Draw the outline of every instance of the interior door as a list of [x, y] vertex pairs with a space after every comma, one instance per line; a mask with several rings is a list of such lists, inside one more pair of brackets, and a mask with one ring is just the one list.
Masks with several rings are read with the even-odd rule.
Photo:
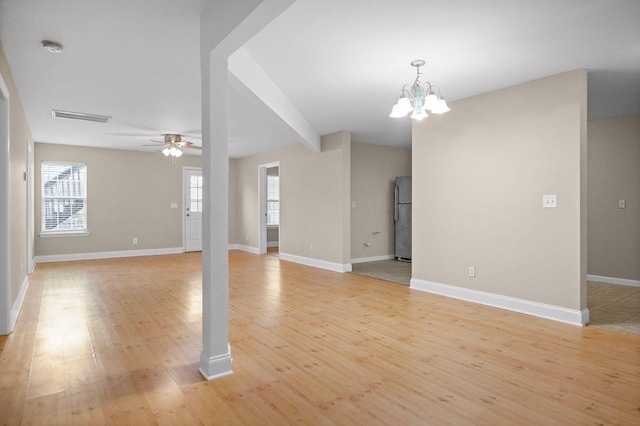
[[201, 169], [189, 168], [184, 170], [183, 174], [184, 214], [185, 231], [184, 236], [185, 252], [198, 251], [202, 251], [202, 202], [203, 192], [202, 188], [203, 182]]

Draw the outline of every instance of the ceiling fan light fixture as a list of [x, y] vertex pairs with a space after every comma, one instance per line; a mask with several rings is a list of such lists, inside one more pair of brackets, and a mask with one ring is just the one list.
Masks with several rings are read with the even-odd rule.
[[[175, 133], [168, 133], [163, 135], [165, 141], [157, 141], [152, 139], [151, 141], [157, 144], [163, 144], [164, 146], [160, 152], [165, 156], [171, 159], [172, 164], [177, 164], [176, 160], [184, 154], [183, 149], [202, 149], [198, 146], [194, 146], [193, 142], [187, 141], [182, 140], [182, 135]], [[155, 146], [153, 145], [143, 145], [146, 146]]]

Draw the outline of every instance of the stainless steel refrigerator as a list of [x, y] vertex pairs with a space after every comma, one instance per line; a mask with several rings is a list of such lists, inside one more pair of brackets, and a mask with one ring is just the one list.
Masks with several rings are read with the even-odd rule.
[[397, 177], [395, 187], [395, 202], [394, 211], [395, 233], [395, 258], [399, 260], [411, 261], [411, 251], [412, 215], [412, 207], [411, 203], [412, 191], [411, 175], [405, 177]]

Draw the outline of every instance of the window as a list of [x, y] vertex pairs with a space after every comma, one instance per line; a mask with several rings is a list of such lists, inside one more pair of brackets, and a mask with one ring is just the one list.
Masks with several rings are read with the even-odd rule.
[[87, 169], [86, 164], [53, 162], [42, 162], [42, 234], [81, 233], [87, 233], [87, 218], [86, 197]]
[[279, 203], [280, 199], [279, 192], [279, 176], [267, 175], [267, 226], [279, 226]]
[[200, 175], [192, 175], [190, 178], [190, 212], [195, 213], [202, 213], [203, 182], [203, 177]]

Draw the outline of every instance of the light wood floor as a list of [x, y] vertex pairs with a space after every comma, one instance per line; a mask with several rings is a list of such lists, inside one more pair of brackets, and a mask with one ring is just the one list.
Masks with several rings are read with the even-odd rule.
[[577, 327], [437, 296], [354, 274], [338, 274], [282, 261], [278, 258], [231, 251], [230, 256], [230, 341], [235, 375], [205, 383], [197, 372], [201, 341], [200, 254], [190, 254], [44, 264], [37, 265], [14, 334], [0, 338], [0, 424], [7, 424], [363, 424], [471, 424], [475, 425], [520, 424], [640, 424], [640, 337], [603, 329]]
[[[605, 328], [632, 334], [640, 336], [640, 288], [621, 285], [589, 281], [587, 290], [588, 300], [587, 304], [590, 314], [589, 326]], [[411, 273], [411, 263], [394, 260], [376, 261], [353, 264], [353, 273], [405, 285], [410, 285]]]

